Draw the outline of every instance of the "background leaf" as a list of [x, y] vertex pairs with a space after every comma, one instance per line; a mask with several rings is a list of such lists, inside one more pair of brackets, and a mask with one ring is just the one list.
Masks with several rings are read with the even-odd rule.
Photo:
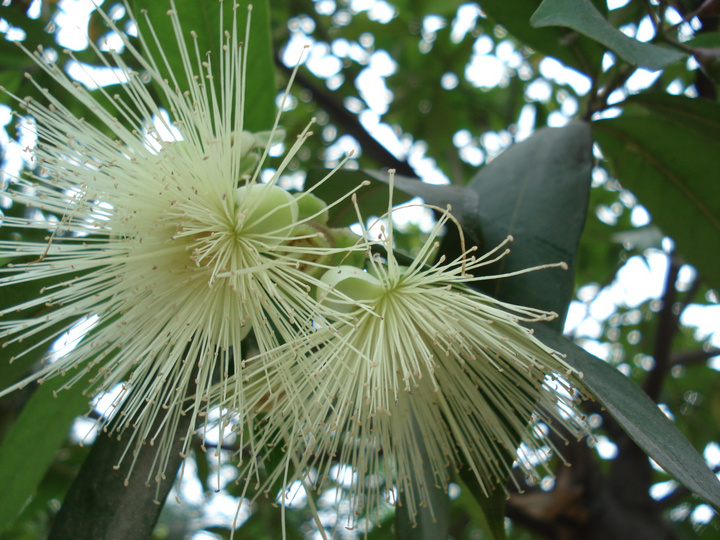
[[538, 0], [515, 0], [511, 2], [504, 0], [487, 0], [482, 2], [482, 9], [486, 12], [520, 40], [537, 50], [554, 57], [571, 67], [581, 72], [592, 76], [599, 72], [603, 53], [602, 47], [581, 35], [572, 35], [567, 31], [560, 28], [534, 28], [530, 23], [530, 18], [538, 7]]
[[627, 36], [612, 26], [598, 11], [590, 0], [545, 0], [529, 20], [534, 27], [559, 26], [565, 26], [588, 36], [611, 49], [632, 65], [643, 67], [653, 70], [658, 70], [688, 57], [685, 53], [638, 41]]
[[547, 128], [537, 131], [528, 139], [511, 147], [479, 172], [467, 187], [477, 194], [477, 214], [486, 250], [500, 244], [509, 234], [514, 237], [510, 254], [487, 270], [487, 275], [515, 272], [539, 265], [561, 262], [567, 263], [569, 271], [550, 269], [482, 283], [482, 288], [489, 294], [504, 301], [555, 311], [560, 317], [550, 324], [561, 329], [573, 291], [575, 257], [587, 210], [593, 160], [591, 151], [592, 143], [590, 126], [582, 122], [574, 122], [565, 127], [557, 129]]
[[[434, 540], [448, 537], [450, 525], [450, 502], [447, 487], [437, 485], [420, 429], [414, 416], [412, 416], [413, 432], [418, 453], [425, 464], [423, 478], [414, 478], [411, 489], [415, 492], [411, 494], [401, 492], [397, 493], [399, 500], [395, 510], [395, 525], [398, 540]], [[420, 490], [415, 488], [419, 485], [425, 485], [429, 496], [429, 507], [419, 506], [418, 502], [422, 500]], [[413, 497], [416, 507], [416, 513], [411, 516], [408, 511], [407, 498], [409, 494]]]
[[[386, 174], [380, 172], [344, 170], [339, 170], [326, 182], [314, 189], [313, 193], [329, 204], [336, 201], [361, 184], [366, 181], [370, 184], [362, 188], [357, 192], [357, 201], [362, 210], [364, 219], [385, 214], [388, 208], [388, 190], [387, 183], [378, 178], [387, 178]], [[347, 198], [343, 202], [332, 207], [330, 211], [329, 226], [334, 227], [346, 227], [358, 221], [356, 211], [351, 199]], [[314, 186], [330, 171], [323, 169], [316, 169], [309, 172], [305, 185], [305, 190]], [[403, 197], [401, 192], [394, 199], [394, 204], [401, 204], [407, 201], [412, 197]], [[416, 184], [421, 184], [419, 180], [414, 180]]]
[[[464, 468], [460, 473], [462, 481], [461, 489], [469, 491], [472, 497], [467, 497], [467, 504], [472, 504], [468, 501], [473, 501], [473, 517], [479, 521], [482, 527], [483, 531], [487, 536], [489, 540], [506, 540], [505, 525], [505, 503], [507, 496], [506, 492], [499, 486], [487, 496], [486, 496], [474, 475], [468, 468]], [[460, 497], [465, 497], [464, 492]]]
[[[233, 17], [233, 5], [238, 3], [237, 13], [239, 38], [248, 44], [247, 85], [245, 89], [246, 108], [244, 125], [247, 131], [257, 131], [271, 129], [275, 116], [275, 105], [276, 87], [273, 69], [273, 58], [269, 19], [269, 0], [251, 1], [246, 0], [237, 2], [197, 1], [179, 1], [174, 4], [183, 29], [183, 34], [193, 56], [191, 30], [197, 34], [198, 48], [202, 57], [205, 52], [209, 52], [214, 71], [214, 80], [220, 80], [219, 64], [224, 38], [219, 31], [219, 16], [222, 8], [226, 29]], [[181, 85], [185, 77], [185, 70], [174, 39], [166, 39], [174, 35], [170, 18], [166, 14], [168, 7], [166, 2], [154, 0], [133, 0], [133, 9], [141, 33], [149, 40], [150, 34], [147, 23], [141, 11], [146, 10], [157, 35], [165, 37], [162, 43], [168, 62], [168, 71], [175, 73]], [[252, 4], [252, 17], [249, 37], [245, 36], [248, 4]], [[154, 43], [148, 43], [150, 51], [156, 59], [160, 58]]]
[[688, 262], [695, 266], [704, 280], [712, 287], [720, 287], [720, 209], [720, 191], [717, 186], [718, 149], [720, 145], [720, 105], [677, 96], [645, 96], [628, 100], [626, 109], [621, 117], [593, 122], [593, 131], [612, 172], [626, 188], [632, 191], [650, 212], [656, 224], [675, 241], [678, 253]]
[[67, 376], [54, 378], [37, 388], [8, 433], [0, 446], [0, 494], [0, 532], [6, 529], [13, 521], [24, 505], [35, 492], [36, 488], [55, 459], [57, 450], [66, 439], [75, 418], [89, 410], [89, 398], [83, 393], [86, 389], [89, 376], [83, 378], [68, 389], [55, 393], [73, 374]]
[[583, 383], [635, 442], [670, 475], [718, 509], [720, 509], [720, 482], [697, 451], [677, 428], [634, 382], [614, 368], [548, 328], [536, 324], [535, 331], [538, 338], [552, 348], [567, 355], [566, 362], [583, 373]]
[[[180, 454], [184, 441], [180, 434], [185, 434], [190, 424], [192, 415], [185, 415], [178, 420], [171, 448], [167, 448], [164, 444], [142, 446], [136, 455], [130, 451], [116, 470], [114, 466], [119, 463], [125, 451], [128, 439], [100, 434], [95, 442], [78, 476], [69, 489], [49, 536], [50, 540], [144, 540], [151, 537], [156, 522], [168, 493], [172, 486], [183, 458]], [[163, 464], [166, 473], [161, 477], [157, 476], [157, 461], [167, 457], [167, 462]], [[164, 418], [161, 414], [155, 425], [159, 429]], [[132, 464], [132, 475], [127, 477]]]

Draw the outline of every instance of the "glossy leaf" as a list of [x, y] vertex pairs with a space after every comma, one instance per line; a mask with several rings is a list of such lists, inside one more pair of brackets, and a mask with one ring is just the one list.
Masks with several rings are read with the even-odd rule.
[[688, 440], [635, 383], [608, 364], [590, 354], [580, 347], [548, 328], [537, 326], [535, 330], [537, 337], [551, 347], [566, 355], [566, 362], [583, 373], [583, 383], [599, 403], [603, 405], [625, 431], [653, 460], [678, 481], [716, 508], [720, 510], [720, 482]]
[[[417, 451], [426, 465], [423, 470], [423, 478], [414, 478], [412, 490], [416, 492], [412, 494], [416, 505], [421, 499], [421, 494], [418, 488], [422, 482], [427, 489], [430, 501], [427, 507], [416, 507], [416, 513], [410, 516], [406, 502], [408, 494], [401, 491], [398, 495], [399, 499], [395, 512], [395, 526], [398, 540], [434, 540], [448, 537], [450, 526], [450, 500], [448, 495], [447, 486], [439, 486], [436, 482], [424, 442], [417, 423], [413, 417], [415, 443]], [[415, 524], [410, 523], [414, 520]]]
[[720, 287], [720, 206], [720, 192], [717, 188], [717, 158], [720, 145], [720, 108], [718, 104], [674, 96], [647, 96], [627, 101], [628, 108], [622, 116], [593, 123], [594, 134], [608, 162], [607, 166], [623, 185], [634, 193], [651, 214], [654, 222], [675, 241], [677, 252], [689, 263], [695, 266], [704, 280], [712, 287]]
[[587, 210], [593, 160], [591, 151], [592, 143], [590, 127], [583, 122], [574, 122], [560, 129], [547, 128], [537, 131], [528, 139], [511, 147], [479, 172], [467, 187], [477, 195], [476, 217], [479, 222], [486, 249], [494, 247], [512, 235], [511, 253], [487, 270], [487, 274], [502, 274], [520, 271], [540, 265], [564, 262], [569, 266], [567, 271], [556, 268], [536, 271], [512, 277], [483, 282], [483, 289], [489, 294], [504, 301], [555, 311], [560, 316], [552, 324], [557, 328], [561, 328], [573, 292], [575, 257]]
[[[108, 540], [116, 538], [127, 540], [144, 540], [151, 537], [157, 519], [183, 459], [181, 455], [183, 440], [180, 435], [186, 433], [191, 421], [191, 414], [179, 418], [171, 449], [161, 445], [143, 445], [135, 455], [123, 457], [129, 438], [109, 437], [101, 433], [95, 442], [79, 474], [66, 494], [62, 507], [56, 517], [49, 537], [53, 540]], [[158, 461], [167, 452], [166, 474], [153, 476]], [[165, 419], [161, 414], [155, 425], [158, 429]], [[132, 474], [128, 477], [132, 465]]]
[[515, 0], [511, 2], [504, 0], [487, 0], [482, 2], [482, 9], [503, 26], [512, 34], [537, 51], [553, 56], [567, 65], [581, 72], [591, 76], [599, 73], [603, 52], [602, 48], [592, 41], [580, 35], [568, 35], [572, 33], [560, 28], [535, 28], [531, 26], [530, 21], [531, 16], [538, 6], [537, 0]]
[[532, 25], [539, 28], [554, 26], [562, 26], [570, 28], [591, 38], [613, 50], [629, 64], [654, 70], [658, 70], [688, 57], [685, 53], [636, 40], [627, 36], [613, 26], [603, 17], [590, 0], [544, 0], [530, 20]]
[[[226, 29], [231, 27], [233, 4], [238, 4], [237, 13], [238, 32], [240, 39], [248, 45], [247, 84], [245, 90], [246, 107], [244, 122], [245, 130], [254, 131], [271, 129], [275, 115], [275, 99], [276, 91], [269, 23], [269, 0], [260, 1], [214, 2], [177, 1], [175, 5], [189, 50], [193, 50], [191, 30], [197, 34], [198, 49], [203, 56], [209, 51], [215, 81], [220, 80], [219, 63], [225, 38], [219, 32], [219, 16], [222, 8]], [[145, 10], [157, 35], [166, 37], [174, 35], [170, 18], [167, 13], [169, 2], [154, 0], [133, 0], [133, 9], [138, 22], [139, 30], [146, 38], [149, 52], [159, 58], [156, 45], [152, 39], [145, 16], [141, 12]], [[182, 86], [185, 76], [185, 69], [174, 39], [163, 39], [162, 44], [167, 60], [166, 73], [174, 73]], [[245, 36], [248, 4], [252, 4], [250, 35]]]
[[[465, 468], [459, 473], [462, 480], [461, 489], [469, 492], [472, 496], [464, 503], [468, 505], [472, 504], [470, 511], [475, 519], [479, 521], [483, 531], [489, 540], [506, 540], [505, 525], [505, 502], [508, 496], [501, 486], [497, 486], [488, 496], [482, 489], [474, 475], [469, 469]], [[465, 494], [461, 493], [461, 499]]]
[[39, 387], [33, 394], [0, 446], [0, 533], [8, 527], [34, 492], [55, 458], [57, 450], [65, 441], [75, 417], [89, 411], [89, 397], [83, 394], [89, 381], [87, 376], [68, 389], [55, 393], [74, 373], [64, 377], [54, 378]]

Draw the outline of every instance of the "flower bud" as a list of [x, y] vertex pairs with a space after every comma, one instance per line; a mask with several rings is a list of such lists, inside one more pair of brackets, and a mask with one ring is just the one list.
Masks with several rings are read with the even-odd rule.
[[326, 226], [329, 219], [329, 213], [327, 204], [323, 200], [311, 193], [300, 193], [295, 195], [299, 210], [299, 219], [302, 220], [308, 219]]
[[287, 191], [279, 186], [271, 185], [245, 185], [237, 189], [235, 194], [237, 205], [240, 210], [238, 216], [242, 223], [242, 235], [255, 235], [262, 236], [262, 240], [266, 243], [276, 245], [285, 240], [293, 226], [298, 221], [298, 205], [294, 197]]
[[384, 292], [383, 286], [376, 277], [356, 267], [344, 265], [328, 271], [321, 277], [321, 282], [328, 286], [324, 289], [318, 287], [318, 299], [337, 311], [343, 313], [353, 312], [357, 307], [356, 302], [369, 302], [376, 301]]

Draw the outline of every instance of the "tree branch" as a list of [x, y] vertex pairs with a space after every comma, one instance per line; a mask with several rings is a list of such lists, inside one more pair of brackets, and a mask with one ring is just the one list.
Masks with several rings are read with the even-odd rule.
[[720, 349], [714, 348], [706, 349], [701, 349], [673, 354], [670, 358], [670, 363], [672, 366], [679, 365], [688, 365], [698, 363], [709, 359], [720, 354]]
[[[324, 109], [341, 130], [355, 138], [360, 145], [364, 154], [376, 162], [379, 166], [395, 169], [397, 174], [417, 178], [417, 174], [407, 161], [402, 161], [396, 157], [373, 137], [362, 125], [357, 115], [348, 110], [336, 95], [324, 89], [302, 70], [298, 70], [295, 80], [300, 85], [312, 93], [314, 99], [322, 109]], [[276, 54], [275, 62], [278, 67], [287, 73], [292, 72]]]
[[668, 254], [669, 262], [665, 283], [665, 288], [662, 299], [663, 307], [659, 315], [653, 354], [655, 365], [654, 369], [649, 372], [644, 382], [643, 389], [653, 401], [658, 402], [662, 388], [664, 379], [671, 366], [670, 358], [672, 342], [678, 329], [678, 316], [674, 310], [677, 299], [677, 292], [675, 284], [679, 273], [680, 264], [673, 254]]

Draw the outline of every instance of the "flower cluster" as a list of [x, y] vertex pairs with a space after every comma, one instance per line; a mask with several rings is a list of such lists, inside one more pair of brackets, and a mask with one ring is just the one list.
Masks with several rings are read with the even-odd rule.
[[[498, 301], [471, 288], [472, 283], [504, 276], [482, 276], [482, 269], [507, 255], [510, 239], [478, 258], [473, 246], [453, 261], [433, 260], [439, 248], [438, 236], [452, 217], [445, 209], [412, 264], [400, 266], [393, 249], [392, 206], [388, 212], [386, 237], [373, 243], [369, 237], [364, 269], [343, 265], [325, 272], [317, 294], [323, 304], [333, 309], [337, 317], [303, 346], [283, 347], [273, 358], [248, 364], [248, 406], [262, 415], [265, 427], [262, 442], [268, 457], [279, 444], [285, 449], [284, 466], [277, 467], [266, 482], [273, 485], [293, 467], [297, 479], [310, 486], [309, 471], [318, 471], [319, 487], [329, 478], [332, 465], [347, 464], [360, 480], [352, 484], [350, 498], [358, 512], [363, 506], [371, 516], [396, 485], [412, 519], [423, 506], [432, 516], [430, 489], [435, 485], [446, 489], [453, 475], [466, 466], [486, 494], [508, 478], [516, 465], [528, 476], [537, 478], [538, 457], [556, 448], [548, 435], [552, 431], [559, 441], [584, 433], [584, 423], [576, 408], [578, 382], [582, 375], [565, 363], [560, 355], [537, 340], [523, 324], [552, 320], [557, 314]], [[393, 181], [390, 174], [390, 201]]]
[[[189, 434], [197, 428], [198, 419], [210, 409], [209, 390], [220, 379], [223, 393], [237, 411], [244, 409], [241, 377], [229, 384], [229, 376], [242, 373], [243, 343], [250, 331], [259, 354], [314, 332], [311, 321], [324, 311], [309, 293], [314, 281], [310, 268], [325, 268], [334, 255], [348, 250], [333, 247], [333, 238], [311, 225], [327, 213], [310, 192], [294, 196], [276, 183], [310, 132], [306, 128], [270, 180], [258, 179], [270, 147], [281, 135], [276, 125], [270, 132], [248, 133], [243, 125], [247, 47], [241, 46], [236, 23], [226, 32], [219, 68], [226, 78], [223, 85], [205, 84], [213, 69], [209, 62], [199, 62], [198, 42], [187, 42], [175, 11], [169, 11], [185, 73], [174, 73], [171, 82], [162, 77], [161, 59], [143, 54], [124, 36], [124, 46], [144, 71], [132, 70], [115, 51], [105, 55], [91, 43], [101, 61], [116, 67], [117, 93], [111, 95], [103, 88], [91, 93], [56, 64], [46, 62], [41, 50], [30, 53], [37, 65], [94, 117], [93, 123], [72, 113], [60, 95], [43, 92], [48, 103], [14, 96], [23, 114], [35, 119], [38, 142], [32, 167], [5, 194], [13, 203], [33, 210], [20, 217], [7, 217], [2, 224], [4, 230], [49, 231], [49, 235], [34, 241], [0, 240], [0, 260], [10, 261], [0, 270], [0, 288], [36, 283], [38, 292], [33, 298], [0, 311], [0, 338], [4, 347], [48, 333], [40, 345], [53, 341], [83, 319], [95, 324], [74, 349], [20, 382], [0, 390], [0, 397], [35, 380], [43, 381], [58, 374], [73, 373], [65, 388], [84, 380], [91, 397], [121, 388], [113, 406], [124, 405], [109, 429], [129, 438], [128, 448], [148, 442], [169, 446], [181, 414], [191, 413]], [[160, 90], [171, 117], [156, 105], [153, 90]], [[21, 361], [29, 349], [8, 360]], [[187, 80], [186, 87], [176, 86], [176, 80]], [[184, 453], [193, 439], [185, 437]], [[114, 22], [101, 12], [111, 29]], [[158, 50], [164, 45], [155, 37]]]
[[[117, 93], [89, 92], [38, 51], [28, 54], [95, 119], [91, 123], [73, 113], [60, 96], [45, 92], [46, 103], [14, 96], [23, 114], [35, 119], [38, 139], [34, 165], [5, 195], [33, 212], [5, 219], [3, 229], [50, 233], [40, 240], [0, 240], [0, 287], [37, 284], [36, 296], [0, 311], [0, 338], [4, 347], [23, 341], [45, 346], [84, 319], [94, 325], [71, 351], [0, 392], [0, 397], [28, 383], [71, 372], [64, 387], [85, 383], [92, 397], [120, 388], [107, 429], [128, 439], [128, 450], [157, 441], [166, 451], [156, 470], [162, 475], [173, 438], [184, 437], [184, 454], [209, 411], [221, 411], [217, 426], [239, 428], [240, 444], [252, 457], [240, 465], [248, 486], [264, 461], [281, 463], [268, 471], [264, 485], [309, 480], [311, 470], [319, 471], [320, 485], [338, 461], [372, 481], [354, 483], [353, 504], [372, 511], [395, 485], [412, 515], [429, 502], [428, 469], [435, 484], [446, 487], [455, 471], [467, 466], [487, 493], [509, 476], [515, 462], [529, 475], [537, 468], [530, 456], [549, 442], [536, 434], [541, 424], [563, 436], [583, 431], [573, 395], [580, 376], [559, 355], [538, 341], [522, 323], [545, 321], [556, 315], [539, 310], [503, 303], [471, 288], [480, 280], [483, 268], [508, 253], [505, 244], [480, 257], [472, 247], [453, 260], [435, 259], [440, 231], [454, 218], [445, 209], [416, 258], [405, 267], [398, 262], [393, 241], [391, 174], [387, 231], [378, 241], [365, 231], [353, 240], [322, 225], [328, 208], [309, 191], [294, 195], [278, 185], [278, 179], [310, 133], [306, 128], [270, 179], [259, 179], [271, 146], [280, 139], [279, 118], [269, 132], [249, 133], [244, 125], [247, 46], [241, 46], [235, 16], [229, 30], [220, 22], [224, 42], [218, 62], [222, 83], [213, 85], [213, 66], [202, 58], [193, 32], [188, 43], [175, 10], [169, 11], [184, 72], [163, 78], [170, 66], [150, 20], [153, 54], [141, 53], [126, 36], [122, 43], [142, 73], [113, 52], [104, 53], [90, 43], [100, 59], [118, 73]], [[177, 434], [179, 418], [189, 413], [190, 428]], [[148, 77], [166, 105], [168, 114], [157, 105]], [[22, 361], [25, 351], [10, 361]]]

